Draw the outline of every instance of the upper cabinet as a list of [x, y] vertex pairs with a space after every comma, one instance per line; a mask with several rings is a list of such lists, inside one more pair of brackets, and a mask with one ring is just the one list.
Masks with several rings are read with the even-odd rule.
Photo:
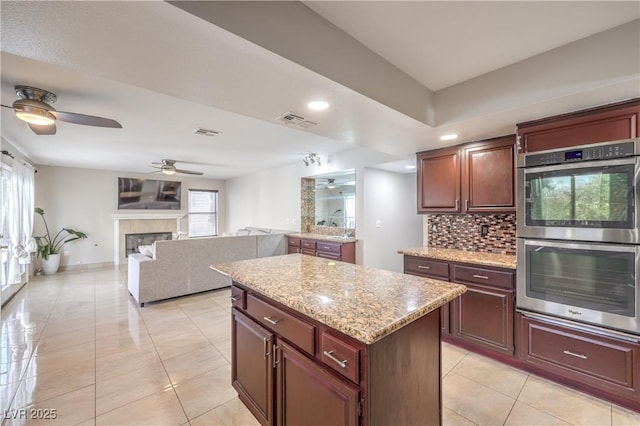
[[498, 213], [515, 211], [515, 135], [510, 135], [492, 139], [439, 150], [417, 153], [418, 175], [418, 213]]
[[630, 100], [538, 120], [518, 124], [518, 148], [520, 152], [530, 152], [625, 139], [638, 137], [640, 122], [640, 98]]

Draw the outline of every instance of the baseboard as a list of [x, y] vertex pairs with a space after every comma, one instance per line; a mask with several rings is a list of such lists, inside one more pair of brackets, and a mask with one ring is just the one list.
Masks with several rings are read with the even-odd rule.
[[59, 272], [66, 271], [74, 271], [90, 269], [94, 269], [104, 267], [113, 267], [114, 263], [112, 260], [107, 262], [102, 262], [82, 264], [72, 265], [60, 265]]

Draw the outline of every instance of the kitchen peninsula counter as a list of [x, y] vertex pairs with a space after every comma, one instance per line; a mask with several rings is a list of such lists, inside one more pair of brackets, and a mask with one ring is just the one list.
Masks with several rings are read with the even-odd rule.
[[334, 242], [346, 243], [357, 242], [357, 238], [353, 237], [345, 237], [334, 235], [330, 235], [314, 233], [288, 233], [286, 236], [296, 238], [309, 239], [321, 241]]
[[398, 253], [410, 256], [427, 258], [472, 264], [510, 269], [516, 269], [516, 256], [512, 255], [472, 251], [454, 249], [436, 248], [426, 246], [422, 247], [399, 250]]
[[214, 265], [210, 268], [232, 277], [232, 383], [242, 401], [263, 425], [290, 424], [374, 425], [393, 424], [442, 424], [440, 324], [439, 308], [467, 291], [463, 285], [370, 268], [301, 254], [290, 254]]

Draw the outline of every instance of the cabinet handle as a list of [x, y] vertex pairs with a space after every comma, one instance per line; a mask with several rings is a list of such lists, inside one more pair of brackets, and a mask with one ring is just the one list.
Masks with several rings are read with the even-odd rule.
[[278, 346], [275, 344], [271, 345], [273, 346], [273, 368], [276, 368], [277, 364], [280, 362], [278, 352], [280, 348], [280, 346]]
[[279, 321], [280, 320], [275, 320], [269, 317], [265, 316], [263, 319], [273, 325], [277, 325]]
[[564, 350], [563, 353], [569, 355], [586, 360], [587, 358], [587, 356], [583, 354], [579, 354], [572, 352], [568, 350]]
[[328, 246], [324, 246], [323, 249], [325, 250], [329, 250], [332, 248]]
[[270, 355], [269, 350], [269, 345], [270, 339], [266, 338], [263, 338], [264, 351], [264, 355], [263, 359], [265, 359]]
[[332, 355], [334, 351], [335, 350], [332, 350], [328, 352], [327, 351], [323, 351], [323, 354], [339, 365], [342, 368], [346, 368], [347, 364], [347, 360], [343, 360], [341, 361]]
[[429, 266], [418, 265], [417, 267], [420, 269], [424, 269], [428, 270], [431, 269]]
[[465, 210], [468, 210], [469, 208], [469, 200], [467, 200], [469, 199], [465, 200]]
[[476, 278], [488, 280], [489, 278], [488, 276], [480, 275], [478, 275], [474, 274], [473, 277]]
[[457, 198], [455, 201], [455, 210], [457, 211], [459, 208], [459, 201]]
[[230, 298], [233, 303], [237, 303], [239, 300], [239, 298], [235, 296], [230, 296]]

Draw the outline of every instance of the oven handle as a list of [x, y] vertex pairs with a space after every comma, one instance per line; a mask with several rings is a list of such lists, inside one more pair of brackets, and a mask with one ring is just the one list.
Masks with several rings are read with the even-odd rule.
[[613, 252], [635, 253], [636, 255], [640, 255], [640, 246], [629, 244], [619, 244], [597, 243], [579, 243], [568, 240], [565, 242], [546, 240], [527, 239], [523, 239], [524, 247], [528, 245], [543, 247], [549, 247], [569, 249], [588, 250], [595, 250]]

